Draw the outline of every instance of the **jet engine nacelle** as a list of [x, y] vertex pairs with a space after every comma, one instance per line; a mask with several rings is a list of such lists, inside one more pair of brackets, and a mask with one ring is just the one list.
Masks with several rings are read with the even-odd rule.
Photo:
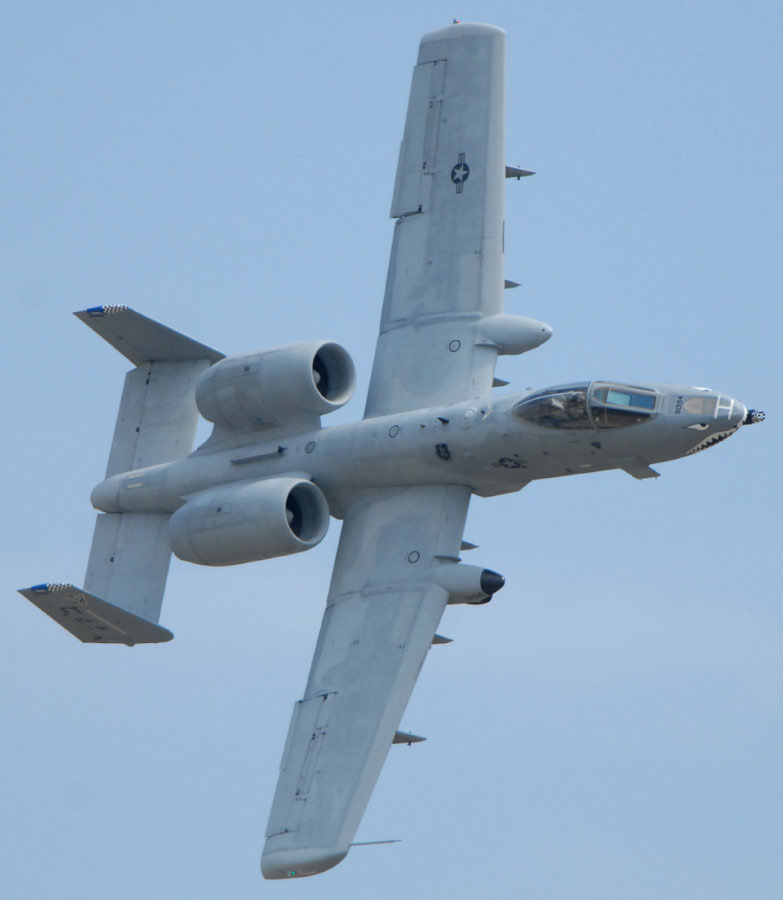
[[326, 533], [330, 516], [328, 504], [321, 490], [310, 481], [293, 477], [283, 477], [253, 482], [245, 482], [208, 489], [191, 498], [170, 517], [169, 538], [172, 551], [180, 559], [198, 564], [217, 566], [232, 565], [286, 555], [309, 549], [319, 543]]
[[222, 427], [242, 431], [279, 427], [304, 419], [310, 426], [313, 418], [336, 410], [350, 400], [355, 388], [355, 370], [351, 357], [345, 349], [336, 343], [317, 340], [297, 343], [269, 350], [227, 357], [213, 365], [202, 374], [196, 385], [196, 401], [199, 411], [204, 418]]

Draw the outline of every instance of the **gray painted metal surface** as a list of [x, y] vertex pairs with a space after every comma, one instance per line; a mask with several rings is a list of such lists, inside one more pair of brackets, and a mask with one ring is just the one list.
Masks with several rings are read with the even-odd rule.
[[98, 514], [84, 584], [86, 590], [114, 605], [129, 611], [153, 623], [158, 623], [171, 556], [168, 535], [169, 514], [160, 512], [144, 513], [129, 513]]
[[[199, 377], [211, 366], [222, 359], [222, 354], [125, 307], [97, 307], [75, 315], [136, 365], [126, 376], [105, 477], [185, 457], [192, 448], [199, 416], [194, 395]], [[85, 579], [85, 589], [108, 602], [153, 622], [158, 622], [169, 567], [168, 514], [155, 510], [148, 512], [123, 512], [98, 516]]]
[[137, 366], [146, 362], [163, 361], [174, 361], [206, 359], [212, 364], [224, 358], [222, 353], [191, 339], [125, 306], [108, 305], [75, 312], [76, 316]]
[[486, 396], [492, 383], [497, 349], [476, 341], [476, 324], [480, 319], [503, 312], [502, 242], [503, 238], [505, 34], [492, 26], [462, 25], [433, 32], [423, 37], [414, 71], [391, 211], [396, 221], [377, 348], [365, 413], [374, 416]]
[[138, 643], [156, 643], [169, 641], [174, 637], [170, 631], [70, 584], [40, 584], [19, 592], [83, 643], [121, 643], [132, 646]]
[[313, 874], [339, 862], [348, 852], [447, 602], [448, 593], [428, 579], [430, 563], [439, 557], [457, 559], [470, 493], [465, 487], [390, 488], [363, 492], [346, 512], [322, 626], [303, 700], [295, 706], [267, 831], [261, 870], [268, 879]]
[[[526, 353], [552, 336], [548, 325], [503, 313], [503, 181], [531, 173], [504, 164], [504, 33], [493, 26], [457, 24], [423, 36], [414, 73], [391, 211], [397, 219], [378, 341], [364, 421], [322, 429], [320, 417], [350, 400], [355, 380], [349, 355], [333, 342], [313, 341], [229, 357], [124, 308], [105, 307], [76, 314], [137, 366], [126, 379], [106, 477], [90, 495], [99, 514], [84, 589], [66, 585], [39, 585], [20, 592], [82, 641], [136, 643], [168, 640], [172, 634], [157, 625], [172, 546], [181, 558], [214, 566], [306, 550], [324, 535], [330, 514], [344, 521], [321, 629], [304, 694], [294, 705], [262, 856], [262, 873], [269, 878], [301, 877], [326, 870], [347, 854], [389, 748], [395, 742], [420, 740], [399, 731], [400, 720], [430, 646], [448, 641], [436, 632], [446, 603], [485, 603], [504, 582], [499, 574], [460, 562], [460, 551], [475, 548], [462, 537], [470, 498], [517, 491], [533, 480], [620, 468], [636, 478], [656, 477], [652, 464], [704, 451], [764, 416], [723, 393], [689, 385], [593, 381], [492, 397], [497, 355]], [[198, 410], [216, 426], [208, 442], [190, 454]]]
[[188, 454], [192, 448], [198, 420], [198, 413], [194, 399], [194, 390], [199, 377], [210, 365], [207, 359], [178, 361], [160, 361], [143, 363], [127, 373], [106, 472], [107, 476], [180, 458]]

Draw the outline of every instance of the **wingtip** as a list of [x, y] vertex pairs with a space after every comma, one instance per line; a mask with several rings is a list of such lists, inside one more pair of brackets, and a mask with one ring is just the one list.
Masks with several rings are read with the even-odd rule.
[[43, 595], [51, 593], [68, 591], [77, 589], [71, 583], [57, 582], [46, 582], [32, 585], [28, 587], [17, 589], [18, 592], [29, 599], [28, 594]]
[[448, 40], [464, 40], [474, 38], [488, 38], [494, 40], [503, 40], [506, 36], [506, 31], [495, 25], [454, 20], [452, 23], [441, 28], [425, 33], [420, 40], [420, 50], [422, 51], [430, 44]]
[[102, 305], [74, 311], [73, 315], [83, 320], [91, 318], [101, 318], [106, 316], [124, 312], [133, 311], [124, 305]]
[[321, 873], [339, 864], [347, 856], [348, 850], [337, 850], [333, 848], [306, 848], [308, 849], [279, 850], [261, 856], [261, 871], [264, 878], [270, 880], [275, 880], [305, 877]]

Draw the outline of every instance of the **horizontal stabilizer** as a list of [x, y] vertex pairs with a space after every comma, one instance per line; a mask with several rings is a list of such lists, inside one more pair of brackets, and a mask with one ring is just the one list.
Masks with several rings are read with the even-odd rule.
[[207, 359], [213, 364], [224, 358], [224, 354], [189, 338], [124, 306], [100, 306], [73, 313], [133, 363], [138, 366], [148, 362], [175, 361]]
[[426, 741], [426, 737], [400, 731], [397, 731], [392, 742], [394, 744], [408, 744], [409, 746], [413, 743]]
[[438, 645], [445, 644], [453, 642], [453, 639], [444, 636], [436, 633], [433, 638], [432, 643], [434, 645]]
[[519, 287], [520, 283], [508, 279], [504, 279], [504, 289], [513, 289]]
[[157, 643], [171, 640], [174, 636], [171, 632], [72, 585], [52, 583], [36, 585], [27, 589], [19, 589], [20, 593], [81, 641], [85, 643], [121, 643], [130, 646], [140, 643]]

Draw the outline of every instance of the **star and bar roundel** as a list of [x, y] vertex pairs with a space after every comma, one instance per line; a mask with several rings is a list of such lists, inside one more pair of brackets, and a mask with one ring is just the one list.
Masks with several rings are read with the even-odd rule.
[[465, 153], [459, 153], [457, 164], [452, 168], [450, 177], [452, 181], [456, 186], [456, 192], [461, 194], [464, 184], [468, 178], [470, 173], [469, 167], [465, 161]]

